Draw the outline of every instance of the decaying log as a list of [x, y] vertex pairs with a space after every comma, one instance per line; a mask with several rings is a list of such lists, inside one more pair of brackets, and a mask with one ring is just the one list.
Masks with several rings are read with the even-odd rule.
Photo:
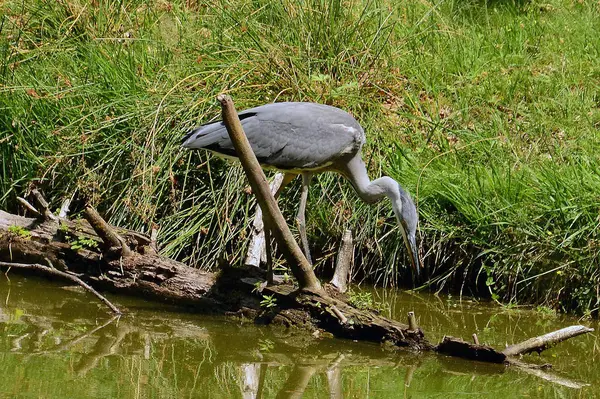
[[[315, 328], [329, 332], [338, 337], [391, 343], [396, 347], [407, 347], [419, 350], [435, 350], [449, 355], [478, 360], [498, 362], [510, 358], [501, 352], [485, 346], [451, 342], [448, 337], [436, 348], [426, 340], [421, 329], [413, 330], [409, 326], [382, 317], [369, 311], [357, 309], [340, 300], [321, 292], [299, 291], [293, 285], [285, 284], [264, 287], [262, 294], [255, 293], [256, 283], [263, 284], [266, 278], [264, 271], [253, 267], [244, 269], [227, 267], [218, 274], [201, 271], [152, 253], [147, 253], [142, 249], [150, 243], [150, 239], [140, 234], [111, 226], [127, 243], [139, 242], [137, 246], [131, 244], [133, 255], [118, 260], [103, 256], [99, 248], [72, 250], [70, 244], [59, 240], [64, 229], [75, 235], [81, 235], [98, 241], [102, 240], [85, 220], [64, 220], [61, 225], [19, 216], [0, 211], [0, 259], [18, 263], [46, 263], [50, 261], [54, 266], [76, 275], [86, 283], [97, 288], [124, 294], [135, 295], [192, 308], [200, 312], [236, 315], [262, 322], [277, 322], [290, 326], [303, 326], [310, 331]], [[278, 302], [275, 311], [264, 312], [260, 305], [261, 295], [273, 295]], [[19, 226], [30, 234], [23, 237], [8, 233], [9, 226]], [[592, 329], [578, 330], [584, 333]]]
[[557, 343], [576, 336], [594, 331], [593, 329], [580, 325], [572, 326], [537, 337], [525, 341], [517, 344], [511, 345], [501, 352], [507, 356], [516, 356], [534, 352], [534, 351], [539, 353]]
[[330, 284], [337, 288], [339, 292], [343, 293], [347, 291], [347, 287], [353, 261], [354, 250], [351, 230], [345, 230], [341, 241], [340, 248], [338, 252], [334, 275], [330, 282]]
[[[188, 307], [198, 311], [241, 316], [259, 322], [277, 322], [291, 326], [302, 326], [309, 330], [323, 330], [339, 337], [392, 344], [387, 347], [407, 347], [417, 350], [432, 350], [458, 357], [491, 362], [517, 364], [511, 356], [528, 352], [524, 347], [537, 349], [592, 330], [581, 326], [572, 327], [568, 333], [563, 330], [508, 348], [503, 353], [483, 345], [472, 344], [448, 337], [435, 347], [428, 341], [414, 319], [407, 325], [385, 318], [371, 311], [358, 309], [350, 305], [336, 292], [326, 292], [320, 284], [282, 217], [266, 183], [266, 179], [244, 135], [230, 98], [221, 97], [224, 119], [234, 142], [242, 145], [236, 149], [246, 170], [258, 202], [273, 223], [271, 227], [301, 289], [290, 284], [265, 286], [265, 272], [257, 268], [234, 268], [226, 265], [217, 273], [204, 272], [146, 250], [153, 240], [143, 234], [111, 226], [102, 219], [93, 208], [88, 208], [85, 213], [88, 220], [62, 220], [60, 225], [43, 211], [44, 220], [27, 218], [0, 211], [0, 261], [41, 266], [24, 270], [45, 272], [43, 264], [49, 263], [69, 276], [75, 275], [90, 286], [123, 294], [135, 295]], [[79, 243], [82, 237], [106, 244], [106, 249], [92, 245], [87, 248], [68, 242], [76, 237]], [[277, 300], [274, 309], [262, 309], [260, 303], [263, 295], [271, 295]], [[19, 226], [27, 234], [9, 232], [11, 226]], [[119, 256], [110, 256], [115, 247], [121, 252]], [[43, 202], [38, 199], [38, 206], [44, 210]], [[261, 293], [257, 293], [257, 287], [264, 287]]]

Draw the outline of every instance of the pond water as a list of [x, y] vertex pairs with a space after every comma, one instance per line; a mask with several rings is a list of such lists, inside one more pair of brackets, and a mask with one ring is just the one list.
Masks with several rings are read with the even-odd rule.
[[[125, 297], [110, 296], [111, 300], [128, 313], [115, 319], [89, 294], [60, 284], [12, 274], [9, 282], [3, 275], [0, 285], [0, 397], [39, 398], [197, 398], [435, 398], [462, 397], [493, 398], [516, 397], [600, 397], [599, 341], [595, 333], [573, 339], [539, 355], [526, 355], [523, 360], [534, 363], [552, 363], [555, 367], [550, 371], [555, 381], [517, 368], [473, 362], [431, 354], [419, 354], [408, 352], [390, 353], [373, 344], [328, 338], [317, 340], [300, 331], [258, 326], [233, 320], [181, 312], [174, 308]], [[444, 334], [468, 338], [475, 331], [481, 341], [499, 347], [579, 322], [573, 317], [545, 315], [529, 310], [504, 309], [496, 305], [427, 294], [412, 294], [389, 290], [369, 290], [374, 299], [382, 303], [385, 314], [404, 321], [408, 310], [415, 310], [420, 325], [432, 342], [438, 342]], [[598, 329], [598, 322], [582, 323]]]

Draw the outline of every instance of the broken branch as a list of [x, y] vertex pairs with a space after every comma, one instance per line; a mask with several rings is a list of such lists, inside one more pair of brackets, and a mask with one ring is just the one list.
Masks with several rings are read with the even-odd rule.
[[17, 201], [26, 209], [30, 211], [33, 215], [37, 217], [41, 216], [40, 212], [32, 205], [26, 200], [25, 199], [21, 197], [17, 197]]
[[[254, 220], [251, 227], [252, 233], [252, 237], [248, 249], [246, 258], [244, 264], [250, 266], [259, 267], [261, 261], [264, 257], [263, 254], [265, 251], [265, 235], [262, 210], [258, 205]], [[270, 190], [274, 197], [282, 184], [284, 177], [283, 173], [277, 173], [274, 177], [270, 184]]]
[[38, 190], [34, 188], [31, 192], [32, 198], [33, 196], [34, 201], [37, 205], [38, 212], [44, 217], [44, 220], [52, 220], [56, 221], [57, 217], [50, 211], [48, 203], [42, 195]]
[[535, 351], [539, 353], [557, 343], [576, 336], [594, 331], [594, 329], [579, 325], [575, 325], [558, 330], [544, 335], [529, 339], [523, 342], [509, 346], [501, 352], [507, 356], [516, 356], [529, 353]]
[[132, 255], [132, 252], [123, 238], [118, 235], [111, 227], [98, 213], [95, 209], [90, 206], [85, 208], [84, 214], [85, 218], [96, 232], [102, 239], [108, 248], [115, 247], [120, 249], [122, 257], [127, 257]]
[[353, 243], [351, 230], [348, 229], [344, 231], [338, 254], [334, 275], [330, 283], [342, 293], [346, 292], [351, 268], [353, 260]]

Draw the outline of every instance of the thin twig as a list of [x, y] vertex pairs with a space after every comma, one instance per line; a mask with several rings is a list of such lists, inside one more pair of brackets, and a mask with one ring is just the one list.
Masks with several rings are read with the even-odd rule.
[[40, 271], [49, 275], [56, 276], [69, 280], [79, 285], [96, 296], [103, 302], [116, 314], [121, 314], [121, 311], [107, 299], [88, 284], [83, 281], [79, 278], [73, 275], [50, 267], [35, 263], [33, 264], [28, 264], [5, 262], [0, 261], [0, 267], [27, 269], [32, 269]]

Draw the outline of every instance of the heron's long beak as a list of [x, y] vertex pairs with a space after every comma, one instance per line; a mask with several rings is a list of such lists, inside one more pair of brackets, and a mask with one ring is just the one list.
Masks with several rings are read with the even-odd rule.
[[416, 276], [418, 277], [420, 273], [420, 264], [418, 255], [418, 251], [416, 243], [416, 239], [414, 235], [408, 236], [404, 228], [401, 224], [401, 230], [405, 245], [407, 249], [411, 264]]
[[420, 274], [420, 264], [418, 255], [418, 251], [416, 243], [416, 240], [413, 236], [412, 239], [409, 238], [407, 246], [411, 263], [412, 266], [416, 276], [418, 277]]

